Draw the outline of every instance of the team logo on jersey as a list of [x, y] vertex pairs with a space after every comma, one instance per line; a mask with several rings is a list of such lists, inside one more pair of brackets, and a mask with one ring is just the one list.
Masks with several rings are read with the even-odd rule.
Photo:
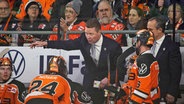
[[39, 29], [45, 29], [46, 25], [47, 24], [43, 24], [43, 23], [39, 25], [38, 28]]
[[79, 26], [78, 29], [80, 31], [84, 30], [84, 27], [83, 26]]
[[83, 91], [81, 94], [81, 98], [85, 101], [90, 101], [91, 99], [91, 97], [86, 93], [88, 92]]
[[13, 69], [12, 78], [16, 78], [15, 79], [21, 76], [23, 73], [25, 69], [25, 60], [23, 56], [19, 51], [15, 50], [10, 50], [6, 55], [5, 53], [4, 57], [9, 57], [12, 62]]
[[146, 64], [142, 63], [140, 68], [139, 69], [139, 74], [142, 75], [146, 73], [148, 69]]
[[123, 25], [122, 24], [118, 24], [115, 26], [115, 30], [122, 30], [123, 29]]
[[8, 91], [12, 93], [16, 93], [17, 89], [13, 87], [8, 87]]

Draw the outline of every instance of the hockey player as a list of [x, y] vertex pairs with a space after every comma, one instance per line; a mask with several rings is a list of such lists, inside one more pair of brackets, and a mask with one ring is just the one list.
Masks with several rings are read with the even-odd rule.
[[24, 98], [26, 93], [26, 89], [23, 83], [20, 82], [11, 78], [12, 73], [13, 69], [12, 63], [10, 59], [6, 57], [2, 58], [0, 58], [0, 104], [22, 104], [24, 102]]
[[[125, 103], [138, 104], [148, 103], [149, 104], [157, 104], [159, 103], [160, 91], [158, 84], [158, 81], [159, 67], [158, 63], [152, 54], [150, 50], [151, 46], [152, 46], [154, 41], [153, 36], [153, 34], [147, 30], [143, 29], [145, 30], [141, 30], [136, 33], [137, 34], [136, 49], [136, 53], [138, 56], [128, 71], [128, 82], [122, 85], [122, 88], [117, 90], [114, 90], [117, 96], [119, 96], [115, 98], [119, 98], [122, 96], [126, 99]], [[108, 90], [109, 88], [112, 92], [112, 86], [111, 88], [107, 87]]]
[[65, 78], [66, 69], [65, 60], [61, 57], [52, 57], [49, 61], [49, 65], [48, 69], [45, 73], [35, 77], [30, 84], [28, 92], [29, 93], [26, 97], [25, 102], [25, 104], [35, 104], [38, 102], [40, 102], [42, 104], [71, 104], [71, 101], [70, 96], [71, 90], [70, 86], [68, 82]]
[[38, 102], [45, 104], [72, 104], [70, 103], [76, 104], [89, 103], [91, 102], [91, 98], [86, 92], [81, 89], [81, 85], [77, 83], [72, 82], [71, 80], [67, 78], [67, 70], [66, 63], [63, 57], [59, 56], [55, 56], [50, 58], [48, 65], [48, 69], [45, 73], [45, 74], [40, 75], [33, 79], [33, 80], [30, 84], [30, 86], [28, 92], [29, 93], [28, 96], [26, 96], [25, 104], [34, 104]]

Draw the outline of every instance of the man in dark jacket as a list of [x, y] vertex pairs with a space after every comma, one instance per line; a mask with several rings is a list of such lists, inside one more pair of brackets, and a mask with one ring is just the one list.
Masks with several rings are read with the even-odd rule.
[[161, 93], [161, 99], [162, 97], [165, 101], [166, 102], [170, 104], [175, 104], [176, 101], [179, 94], [179, 87], [181, 76], [181, 55], [180, 50], [178, 45], [172, 41], [170, 36], [164, 34], [165, 27], [165, 23], [162, 18], [158, 17], [154, 17], [150, 19], [149, 20], [147, 26], [148, 29], [153, 32], [155, 40], [155, 44], [152, 48], [153, 54], [156, 58], [159, 64], [160, 70], [159, 76], [160, 78], [159, 85]]
[[[74, 40], [60, 41], [62, 40], [56, 41], [37, 41], [33, 43], [32, 43], [30, 47], [39, 47], [44, 46], [48, 48], [52, 48], [70, 50], [75, 50], [79, 49], [84, 57], [86, 70], [84, 72], [84, 77], [83, 84], [84, 88], [90, 95], [95, 104], [101, 104], [105, 101], [104, 92], [102, 89], [103, 88], [109, 84], [109, 83], [114, 84], [115, 81], [116, 63], [117, 58], [122, 52], [121, 46], [116, 42], [102, 35], [101, 30], [101, 26], [97, 19], [93, 18], [87, 21], [85, 31], [80, 37]], [[108, 73], [110, 73], [110, 77], [108, 77]], [[92, 52], [93, 47], [95, 51]], [[96, 55], [92, 54], [96, 52]]]

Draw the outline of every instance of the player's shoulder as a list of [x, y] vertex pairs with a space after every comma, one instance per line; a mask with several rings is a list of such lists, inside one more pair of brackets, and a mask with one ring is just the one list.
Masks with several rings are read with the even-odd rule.
[[31, 81], [40, 80], [46, 82], [52, 81], [55, 80], [53, 81], [63, 82], [63, 81], [67, 82], [66, 78], [64, 76], [58, 75], [45, 74], [41, 74], [37, 76]]
[[156, 60], [154, 56], [151, 54], [142, 54], [144, 55], [140, 55], [137, 59], [137, 63], [140, 64], [144, 63], [145, 64], [149, 66], [150, 65]]
[[13, 80], [9, 83], [11, 84], [15, 84], [24, 85], [21, 81], [17, 80]]
[[72, 90], [72, 94], [75, 95], [76, 92], [78, 96], [78, 100], [81, 102], [86, 103], [84, 104], [92, 102], [91, 96], [86, 92], [81, 84], [76, 82], [72, 82], [71, 85]]
[[16, 80], [12, 80], [9, 84], [13, 86], [17, 86], [17, 88], [21, 89], [25, 89], [25, 87], [24, 83], [23, 83], [20, 81]]
[[76, 90], [78, 91], [82, 91], [83, 89], [82, 85], [81, 84], [76, 82], [72, 82], [70, 85]]

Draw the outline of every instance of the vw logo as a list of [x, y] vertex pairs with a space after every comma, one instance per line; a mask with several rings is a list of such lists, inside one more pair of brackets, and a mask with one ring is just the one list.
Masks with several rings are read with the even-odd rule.
[[3, 56], [6, 57], [10, 58], [11, 62], [12, 60], [13, 69], [12, 78], [16, 79], [16, 78], [20, 77], [23, 73], [25, 69], [25, 60], [23, 56], [19, 51], [15, 50], [11, 50], [6, 54]]
[[142, 75], [146, 73], [148, 69], [146, 64], [142, 63], [140, 69], [139, 70], [139, 74], [143, 74]]

